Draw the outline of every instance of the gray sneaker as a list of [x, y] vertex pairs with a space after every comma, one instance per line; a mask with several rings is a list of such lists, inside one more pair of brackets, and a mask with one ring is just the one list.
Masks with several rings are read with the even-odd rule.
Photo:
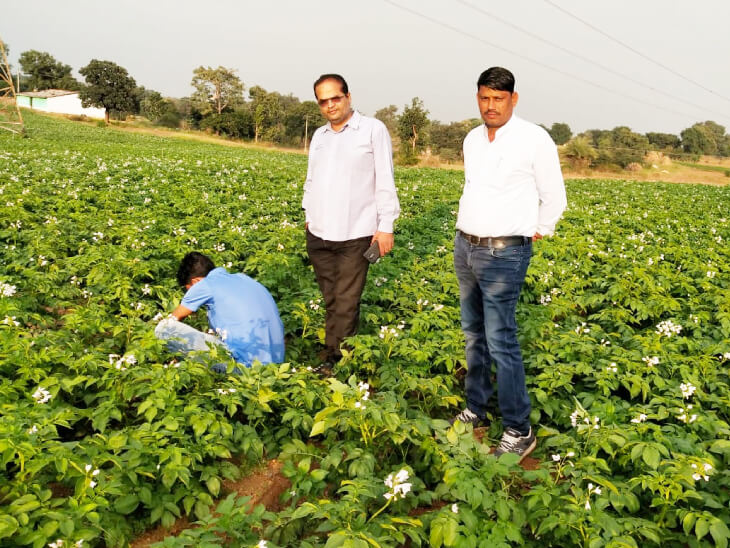
[[523, 437], [520, 432], [512, 428], [508, 427], [504, 432], [501, 440], [494, 453], [495, 457], [499, 458], [503, 453], [513, 453], [520, 456], [519, 463], [534, 450], [536, 446], [536, 438], [531, 427], [527, 435]]
[[457, 421], [458, 421], [464, 424], [470, 424], [474, 427], [484, 426], [485, 421], [478, 416], [469, 409], [466, 408], [453, 418], [449, 419], [449, 423], [452, 425]]

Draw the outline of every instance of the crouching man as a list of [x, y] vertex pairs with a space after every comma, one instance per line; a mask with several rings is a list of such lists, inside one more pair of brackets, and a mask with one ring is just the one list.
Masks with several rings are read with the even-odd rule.
[[[172, 312], [171, 316], [161, 321], [155, 328], [156, 337], [167, 342], [168, 349], [173, 352], [186, 354], [192, 351], [208, 351], [208, 343], [226, 348], [238, 363], [250, 367], [255, 360], [261, 363], [281, 363], [284, 358], [284, 340], [283, 325], [273, 298], [263, 285], [242, 273], [231, 274], [221, 267], [217, 268], [209, 257], [197, 252], [191, 252], [184, 257], [177, 273], [177, 282], [187, 290], [180, 305]], [[202, 306], [206, 306], [209, 326], [217, 335], [203, 333], [188, 325], [184, 324], [181, 320], [198, 310]], [[226, 372], [225, 364], [216, 364], [212, 369], [218, 372]]]

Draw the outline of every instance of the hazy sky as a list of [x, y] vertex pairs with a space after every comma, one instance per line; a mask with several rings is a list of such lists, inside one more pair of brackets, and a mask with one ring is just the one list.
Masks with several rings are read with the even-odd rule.
[[139, 84], [175, 98], [191, 94], [192, 70], [201, 65], [235, 68], [247, 88], [253, 85], [311, 100], [311, 84], [321, 72], [340, 72], [348, 81], [355, 106], [367, 115], [391, 103], [401, 108], [416, 95], [423, 100], [431, 118], [447, 122], [477, 117], [475, 81], [482, 70], [497, 64], [514, 71], [520, 96], [517, 114], [537, 123], [567, 122], [574, 131], [626, 125], [639, 132], [656, 131], [676, 133], [698, 121], [713, 120], [730, 129], [730, 0], [508, 0], [336, 0], [239, 0], [118, 0], [2, 0], [0, 11], [0, 36], [11, 48], [10, 62], [15, 64], [20, 53], [30, 49], [46, 51], [76, 71], [94, 58], [113, 61], [126, 68]]

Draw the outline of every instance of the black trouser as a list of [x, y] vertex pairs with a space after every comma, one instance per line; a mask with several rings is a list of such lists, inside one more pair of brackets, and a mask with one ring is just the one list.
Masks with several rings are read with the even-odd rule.
[[329, 357], [333, 359], [341, 358], [340, 345], [345, 338], [355, 334], [358, 328], [360, 309], [360, 301], [366, 280], [369, 263], [363, 256], [373, 238], [369, 236], [345, 241], [330, 241], [321, 239], [307, 230], [307, 252], [314, 268], [317, 281], [323, 296], [326, 310], [325, 329], [326, 333], [325, 342]]

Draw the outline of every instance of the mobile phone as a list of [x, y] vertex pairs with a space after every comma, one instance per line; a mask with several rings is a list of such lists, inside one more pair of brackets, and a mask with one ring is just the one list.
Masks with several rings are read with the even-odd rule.
[[380, 256], [380, 251], [379, 244], [376, 239], [364, 253], [363, 255], [370, 263], [375, 264], [379, 260]]

